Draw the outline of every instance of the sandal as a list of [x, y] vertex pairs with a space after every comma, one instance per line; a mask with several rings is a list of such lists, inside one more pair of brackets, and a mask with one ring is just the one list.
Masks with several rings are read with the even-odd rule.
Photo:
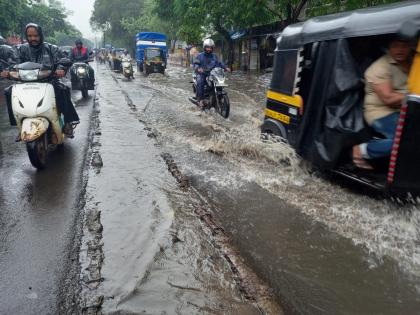
[[79, 123], [79, 121], [75, 121], [75, 122], [66, 123], [63, 128], [63, 132], [67, 138], [74, 138], [74, 131], [76, 127]]
[[366, 170], [374, 170], [374, 169], [362, 156], [359, 145], [357, 145], [353, 147], [353, 149], [352, 160], [354, 165], [358, 168]]

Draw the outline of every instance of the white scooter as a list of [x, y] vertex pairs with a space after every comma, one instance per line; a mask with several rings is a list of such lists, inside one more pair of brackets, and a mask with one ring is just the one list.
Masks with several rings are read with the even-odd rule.
[[126, 79], [131, 80], [132, 77], [133, 79], [133, 68], [131, 63], [132, 59], [129, 57], [124, 57], [123, 59], [122, 57], [121, 65], [123, 74]]
[[[59, 146], [63, 145], [64, 139], [62, 115], [58, 112], [54, 88], [50, 81], [54, 71], [40, 64], [29, 62], [25, 62], [14, 67], [10, 74], [10, 79], [21, 82], [13, 85], [12, 92], [12, 109], [19, 131], [21, 139], [26, 145], [27, 150], [31, 164], [38, 169], [42, 169], [46, 167], [49, 152], [54, 150]], [[71, 65], [70, 59], [62, 59], [59, 63], [65, 66]]]

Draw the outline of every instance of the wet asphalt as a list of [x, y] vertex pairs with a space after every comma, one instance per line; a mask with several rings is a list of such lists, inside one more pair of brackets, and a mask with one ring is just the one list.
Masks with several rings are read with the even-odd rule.
[[0, 101], [0, 250], [0, 314], [58, 314], [57, 308], [60, 301], [60, 292], [65, 291], [69, 283], [63, 282], [73, 255], [73, 243], [79, 216], [78, 200], [81, 194], [82, 174], [88, 142], [89, 119], [93, 105], [94, 91], [90, 91], [89, 99], [81, 99], [80, 91], [71, 94], [82, 123], [77, 128], [75, 138], [66, 140], [63, 150], [52, 153], [46, 170], [38, 171], [31, 166], [24, 145], [14, 141], [18, 129], [9, 126], [6, 107], [2, 98]]

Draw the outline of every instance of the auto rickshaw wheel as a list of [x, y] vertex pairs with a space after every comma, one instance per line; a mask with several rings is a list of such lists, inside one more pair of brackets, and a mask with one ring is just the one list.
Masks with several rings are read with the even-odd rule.
[[287, 137], [287, 133], [286, 129], [282, 123], [278, 121], [268, 118], [270, 119], [265, 119], [265, 120], [261, 128], [262, 135], [263, 134], [265, 134], [277, 136], [281, 138], [284, 142], [288, 142]]

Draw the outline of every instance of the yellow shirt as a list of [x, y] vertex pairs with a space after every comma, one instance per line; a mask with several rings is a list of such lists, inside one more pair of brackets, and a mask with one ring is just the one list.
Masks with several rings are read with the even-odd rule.
[[401, 111], [399, 109], [391, 108], [384, 103], [373, 90], [373, 85], [387, 82], [391, 82], [393, 90], [403, 94], [407, 94], [407, 86], [408, 74], [404, 72], [401, 66], [388, 54], [386, 54], [373, 63], [365, 72], [365, 90], [364, 111], [364, 115], [367, 122], [370, 125], [376, 120], [384, 117], [390, 114]]

